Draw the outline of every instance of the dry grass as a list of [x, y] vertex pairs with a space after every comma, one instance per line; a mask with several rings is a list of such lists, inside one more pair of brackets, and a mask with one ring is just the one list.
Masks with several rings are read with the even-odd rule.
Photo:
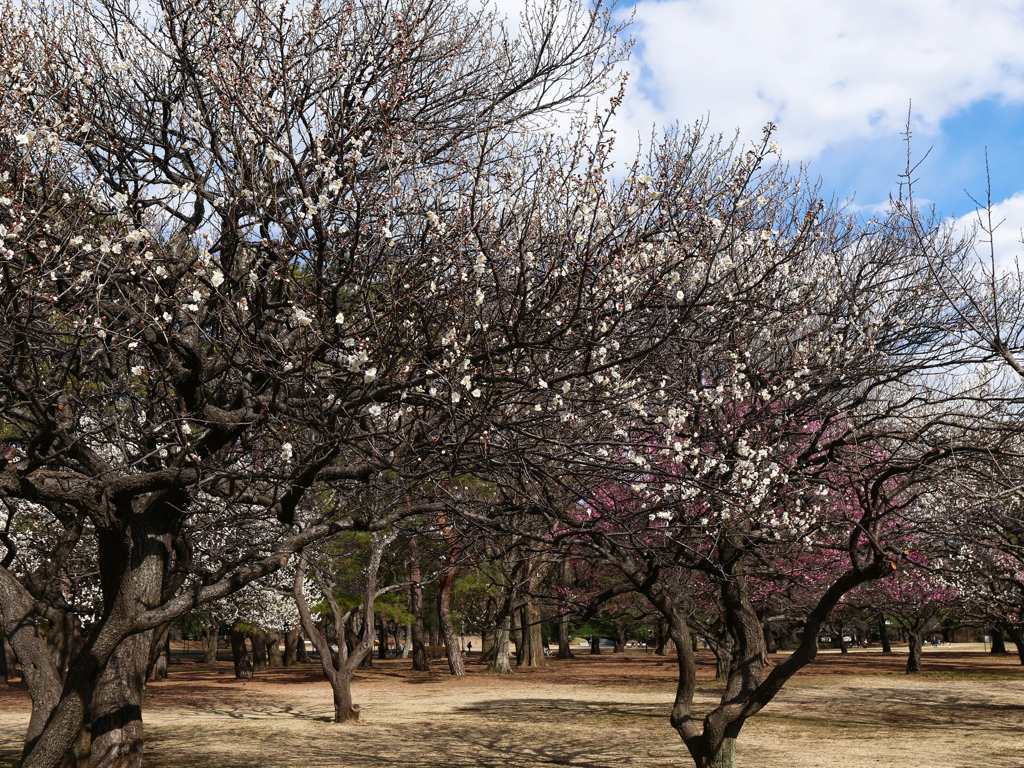
[[[489, 676], [473, 663], [465, 679], [451, 679], [442, 663], [429, 674], [411, 673], [408, 661], [381, 662], [357, 676], [353, 692], [365, 710], [358, 726], [333, 725], [330, 690], [315, 666], [270, 671], [251, 682], [234, 681], [227, 662], [208, 667], [188, 661], [173, 665], [170, 680], [149, 687], [145, 713], [147, 740], [146, 765], [209, 768], [249, 768], [253, 766], [296, 766], [496, 768], [515, 766], [568, 765], [601, 768], [616, 766], [692, 766], [667, 717], [673, 695], [676, 670], [670, 660], [636, 654], [606, 655], [559, 662], [501, 679]], [[980, 653], [936, 652], [926, 655], [926, 673], [912, 678], [901, 673], [905, 658], [874, 653], [827, 654], [788, 685], [772, 705], [744, 726], [737, 761], [742, 768], [885, 768], [1024, 768], [1024, 671], [1013, 656], [997, 657]], [[24, 688], [15, 685], [0, 693], [0, 765], [8, 765], [18, 752], [30, 705]], [[706, 710], [716, 699], [710, 653], [703, 652], [698, 707]]]

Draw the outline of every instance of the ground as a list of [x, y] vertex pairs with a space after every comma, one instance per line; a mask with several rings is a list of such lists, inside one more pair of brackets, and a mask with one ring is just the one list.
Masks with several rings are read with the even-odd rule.
[[[444, 664], [434, 663], [431, 673], [412, 673], [406, 660], [379, 662], [357, 676], [353, 690], [364, 711], [359, 725], [334, 725], [329, 687], [316, 664], [269, 671], [248, 682], [235, 681], [228, 661], [208, 667], [187, 659], [173, 665], [169, 680], [149, 685], [145, 709], [146, 767], [247, 768], [254, 766], [343, 766], [347, 768], [501, 768], [560, 765], [606, 768], [629, 766], [686, 768], [693, 765], [668, 719], [676, 679], [673, 659], [633, 652], [619, 655], [585, 656], [500, 678], [484, 674], [482, 666], [471, 661], [466, 679], [451, 679]], [[783, 689], [775, 702], [745, 726], [738, 743], [738, 766], [747, 768], [1024, 768], [1024, 671], [1016, 657], [985, 654], [980, 647], [927, 651], [924, 674], [904, 675], [905, 655], [856, 652], [845, 655], [827, 652]], [[0, 766], [9, 766], [17, 755], [29, 712], [29, 699], [22, 685], [0, 687]], [[704, 710], [717, 700], [712, 656], [703, 650], [697, 708]]]

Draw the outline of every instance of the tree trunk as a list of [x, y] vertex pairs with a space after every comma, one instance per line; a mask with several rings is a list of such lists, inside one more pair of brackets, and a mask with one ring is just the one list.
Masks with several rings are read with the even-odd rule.
[[76, 615], [70, 612], [61, 612], [51, 621], [47, 636], [47, 643], [53, 655], [54, 662], [62, 679], [65, 677], [70, 661], [82, 647], [81, 623]]
[[907, 674], [920, 672], [922, 663], [922, 652], [923, 638], [921, 633], [916, 631], [908, 631], [909, 652], [906, 670]]
[[16, 676], [16, 656], [6, 634], [0, 634], [0, 681], [7, 683], [12, 682]]
[[450, 614], [450, 599], [455, 572], [455, 568], [447, 568], [440, 576], [437, 598], [438, 619], [449, 665], [451, 676], [460, 677], [465, 676], [465, 668], [461, 650], [456, 632]]
[[415, 545], [410, 545], [410, 574], [412, 583], [410, 589], [410, 611], [413, 615], [412, 637], [413, 671], [429, 671], [424, 639], [423, 600], [422, 587], [420, 581], [421, 575], [418, 551]]
[[377, 658], [385, 661], [388, 657], [388, 633], [386, 625], [382, 617], [377, 617], [376, 621], [377, 625], [377, 635], [378, 651]]
[[765, 650], [767, 654], [776, 653], [778, 650], [778, 646], [775, 633], [769, 623], [765, 622], [763, 626], [763, 634], [765, 646]]
[[512, 670], [509, 659], [510, 627], [510, 619], [506, 615], [494, 629], [493, 656], [488, 667], [488, 672], [496, 674], [511, 674]]
[[271, 668], [284, 666], [284, 658], [280, 646], [280, 636], [278, 632], [274, 631], [266, 631], [264, 641], [267, 647], [269, 663]]
[[128, 636], [118, 644], [101, 675], [91, 700], [91, 736], [90, 765], [100, 768], [141, 768], [143, 752], [143, 727], [141, 706], [145, 690], [145, 679], [153, 631]]
[[540, 612], [533, 599], [529, 598], [525, 603], [521, 612], [521, 636], [523, 641], [522, 666], [531, 667], [542, 667], [545, 663]]
[[621, 623], [617, 623], [614, 625], [615, 631], [613, 653], [624, 653], [627, 638], [625, 625]]
[[236, 627], [232, 627], [230, 634], [232, 655], [236, 679], [253, 679], [253, 674], [252, 655], [246, 644], [246, 637], [245, 633]]
[[374, 629], [366, 627], [361, 611], [352, 611], [344, 628], [349, 655], [354, 655], [365, 639], [369, 639], [368, 650], [361, 658], [358, 665], [363, 668], [373, 668], [373, 647]]
[[562, 659], [569, 659], [573, 658], [571, 647], [571, 642], [569, 620], [568, 614], [563, 614], [559, 617], [558, 628], [558, 636], [559, 648], [557, 658]]
[[264, 632], [258, 630], [249, 636], [252, 649], [253, 663], [253, 673], [265, 671], [267, 667], [267, 652], [266, 637]]
[[1002, 628], [998, 627], [994, 627], [991, 631], [991, 653], [996, 654], [1004, 654], [1008, 652], [1006, 648]]
[[306, 646], [306, 640], [300, 628], [297, 639], [296, 652], [296, 662], [302, 664], [306, 664], [310, 663], [309, 655]]
[[724, 643], [716, 640], [709, 642], [709, 646], [715, 656], [716, 662], [716, 682], [722, 682], [727, 680], [729, 676], [732, 664], [732, 642]]
[[342, 675], [343, 679], [332, 685], [333, 698], [335, 714], [334, 722], [338, 724], [358, 721], [361, 708], [352, 702], [351, 687], [351, 678]]
[[149, 653], [147, 677], [147, 681], [162, 680], [167, 679], [170, 654], [170, 624], [167, 623], [153, 633], [153, 639]]
[[285, 641], [284, 664], [285, 667], [293, 666], [297, 664], [298, 645], [301, 637], [301, 627], [294, 627], [285, 632]]
[[1010, 636], [1011, 641], [1015, 644], [1021, 664], [1024, 665], [1024, 631], [1019, 627], [1012, 625], [1007, 625], [1007, 632]]
[[589, 655], [601, 655], [600, 637], [591, 636], [590, 641], [590, 648]]
[[412, 623], [407, 621], [405, 627], [402, 650], [402, 659], [407, 659], [410, 657], [411, 649]]
[[668, 633], [665, 622], [658, 620], [655, 625], [655, 647], [654, 654], [661, 656], [666, 655], [666, 644], [668, 640]]
[[882, 652], [886, 654], [890, 654], [893, 652], [891, 647], [885, 616], [880, 614], [878, 618], [879, 631], [882, 648]]
[[219, 639], [219, 622], [210, 621], [201, 639], [204, 664], [211, 664], [216, 661], [216, 657]]
[[488, 596], [485, 609], [484, 625], [481, 631], [481, 642], [480, 661], [484, 663], [490, 663], [493, 657], [494, 630], [496, 606], [496, 601], [493, 596]]
[[715, 754], [706, 754], [696, 759], [698, 768], [735, 768], [736, 764], [735, 757], [735, 738], [725, 738]]
[[844, 638], [844, 625], [839, 625], [834, 644], [834, 646], [840, 650], [841, 654], [845, 654], [849, 652]]

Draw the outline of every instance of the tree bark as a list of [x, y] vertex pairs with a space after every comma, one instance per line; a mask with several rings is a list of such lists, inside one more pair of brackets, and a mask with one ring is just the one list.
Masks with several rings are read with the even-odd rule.
[[909, 651], [906, 671], [908, 674], [920, 672], [922, 664], [922, 655], [923, 637], [921, 632], [912, 630], [908, 632]]
[[557, 658], [562, 659], [569, 659], [573, 658], [570, 633], [569, 618], [568, 614], [563, 614], [559, 617], [558, 628], [558, 634], [559, 648]]
[[404, 660], [410, 658], [411, 649], [412, 621], [405, 623], [405, 628], [402, 649], [402, 659]]
[[17, 659], [9, 640], [5, 634], [0, 634], [0, 665], [2, 665], [2, 669], [0, 669], [0, 681], [7, 683], [11, 682], [17, 677], [16, 668]]
[[421, 575], [418, 550], [414, 544], [410, 544], [410, 576], [412, 583], [410, 589], [410, 611], [413, 615], [412, 640], [413, 670], [424, 672], [429, 671], [424, 638], [423, 605], [423, 595], [420, 581]]
[[732, 656], [731, 648], [717, 644], [711, 647], [716, 659], [716, 682], [722, 682], [727, 680], [729, 676], [731, 666]]
[[[5, 644], [9, 644], [21, 665], [22, 679], [27, 686], [33, 703], [23, 749], [23, 759], [29, 757], [42, 737], [49, 721], [61, 699], [62, 687], [60, 675], [46, 642], [37, 627], [32, 596], [6, 569], [0, 567], [0, 610], [5, 630]], [[59, 759], [65, 748], [52, 750]], [[9, 674], [13, 674], [14, 664], [9, 662]], [[38, 764], [45, 764], [45, 756]], [[76, 727], [81, 727], [81, 720]]]
[[655, 647], [654, 654], [661, 656], [666, 655], [666, 644], [668, 640], [668, 633], [666, 627], [666, 622], [660, 620], [655, 623]]
[[516, 666], [520, 666], [524, 663], [525, 645], [522, 630], [523, 621], [522, 616], [522, 606], [517, 607], [519, 608], [514, 609], [510, 617], [510, 643], [514, 646], [516, 662]]
[[210, 619], [201, 639], [203, 658], [203, 663], [207, 664], [211, 664], [215, 662], [218, 648], [220, 623]]
[[531, 667], [543, 667], [545, 663], [540, 612], [533, 598], [528, 598], [521, 609], [521, 636], [523, 640], [522, 666]]
[[265, 643], [268, 651], [269, 667], [281, 667], [284, 665], [284, 658], [280, 646], [280, 636], [278, 632], [274, 631], [269, 631], [265, 633]]
[[[311, 663], [306, 645], [306, 640], [300, 628], [297, 639], [296, 652], [296, 662], [302, 664]], [[371, 630], [369, 633], [371, 638], [374, 636]]]
[[626, 629], [624, 624], [620, 623], [614, 623], [615, 633], [613, 653], [625, 653], [626, 637]]
[[244, 632], [236, 627], [232, 627], [230, 635], [232, 655], [236, 679], [252, 679], [254, 675], [253, 672], [252, 657], [251, 652], [246, 644], [246, 636]]
[[593, 636], [589, 638], [590, 642], [590, 648], [589, 655], [601, 655], [600, 638], [601, 637]]
[[506, 614], [497, 625], [493, 633], [494, 637], [493, 646], [493, 656], [488, 667], [488, 672], [496, 674], [512, 674], [512, 669], [509, 658], [510, 630], [510, 619]]
[[[301, 627], [293, 627], [285, 632], [285, 642], [284, 665], [286, 667], [297, 665], [298, 644], [301, 638]], [[339, 638], [340, 643], [345, 641]]]
[[266, 637], [264, 631], [257, 630], [250, 634], [249, 637], [252, 649], [253, 667], [253, 672], [256, 673], [265, 671], [267, 667], [267, 652]]
[[55, 664], [62, 679], [65, 677], [70, 662], [82, 647], [81, 623], [76, 615], [69, 611], [65, 611], [52, 618], [47, 633], [47, 643], [52, 652]]
[[844, 637], [844, 633], [845, 627], [839, 623], [834, 646], [840, 650], [841, 654], [848, 654], [848, 649]]
[[153, 632], [144, 632], [126, 637], [120, 642], [102, 672], [91, 701], [91, 737], [90, 764], [99, 768], [140, 768], [142, 764], [143, 742], [142, 702], [144, 697], [146, 672]]
[[147, 676], [147, 681], [162, 680], [167, 679], [170, 655], [170, 622], [155, 630], [149, 653]]
[[455, 573], [455, 568], [446, 568], [440, 576], [437, 599], [438, 619], [445, 648], [451, 675], [457, 677], [465, 676], [465, 668], [461, 650], [456, 632], [450, 614], [450, 599]]
[[724, 738], [715, 753], [705, 755], [703, 761], [698, 762], [698, 768], [735, 768], [736, 764], [735, 757], [735, 750], [736, 738]]

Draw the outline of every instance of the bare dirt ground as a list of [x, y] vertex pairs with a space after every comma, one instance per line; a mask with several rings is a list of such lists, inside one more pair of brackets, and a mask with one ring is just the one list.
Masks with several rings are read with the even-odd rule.
[[[172, 666], [168, 681], [149, 684], [145, 709], [146, 767], [247, 768], [254, 766], [342, 766], [346, 768], [508, 768], [512, 766], [570, 765], [591, 768], [692, 766], [685, 749], [667, 720], [677, 674], [672, 659], [632, 652], [624, 655], [583, 656], [503, 678], [488, 676], [473, 662], [465, 679], [451, 679], [444, 663], [434, 663], [431, 673], [412, 673], [407, 661], [379, 661], [356, 677], [353, 694], [364, 709], [359, 725], [333, 725], [330, 689], [316, 665], [270, 670], [248, 683], [234, 680], [229, 662], [205, 666], [186, 659]], [[788, 684], [773, 703], [744, 727], [738, 746], [738, 766], [752, 768], [1024, 768], [1024, 671], [1014, 654], [1003, 656], [951, 650], [926, 653], [924, 674], [903, 675], [904, 655], [822, 653], [816, 662]], [[0, 687], [0, 766], [9, 766], [18, 753], [31, 705], [23, 686]], [[702, 711], [717, 701], [712, 655], [702, 650], [701, 683], [696, 702]]]

